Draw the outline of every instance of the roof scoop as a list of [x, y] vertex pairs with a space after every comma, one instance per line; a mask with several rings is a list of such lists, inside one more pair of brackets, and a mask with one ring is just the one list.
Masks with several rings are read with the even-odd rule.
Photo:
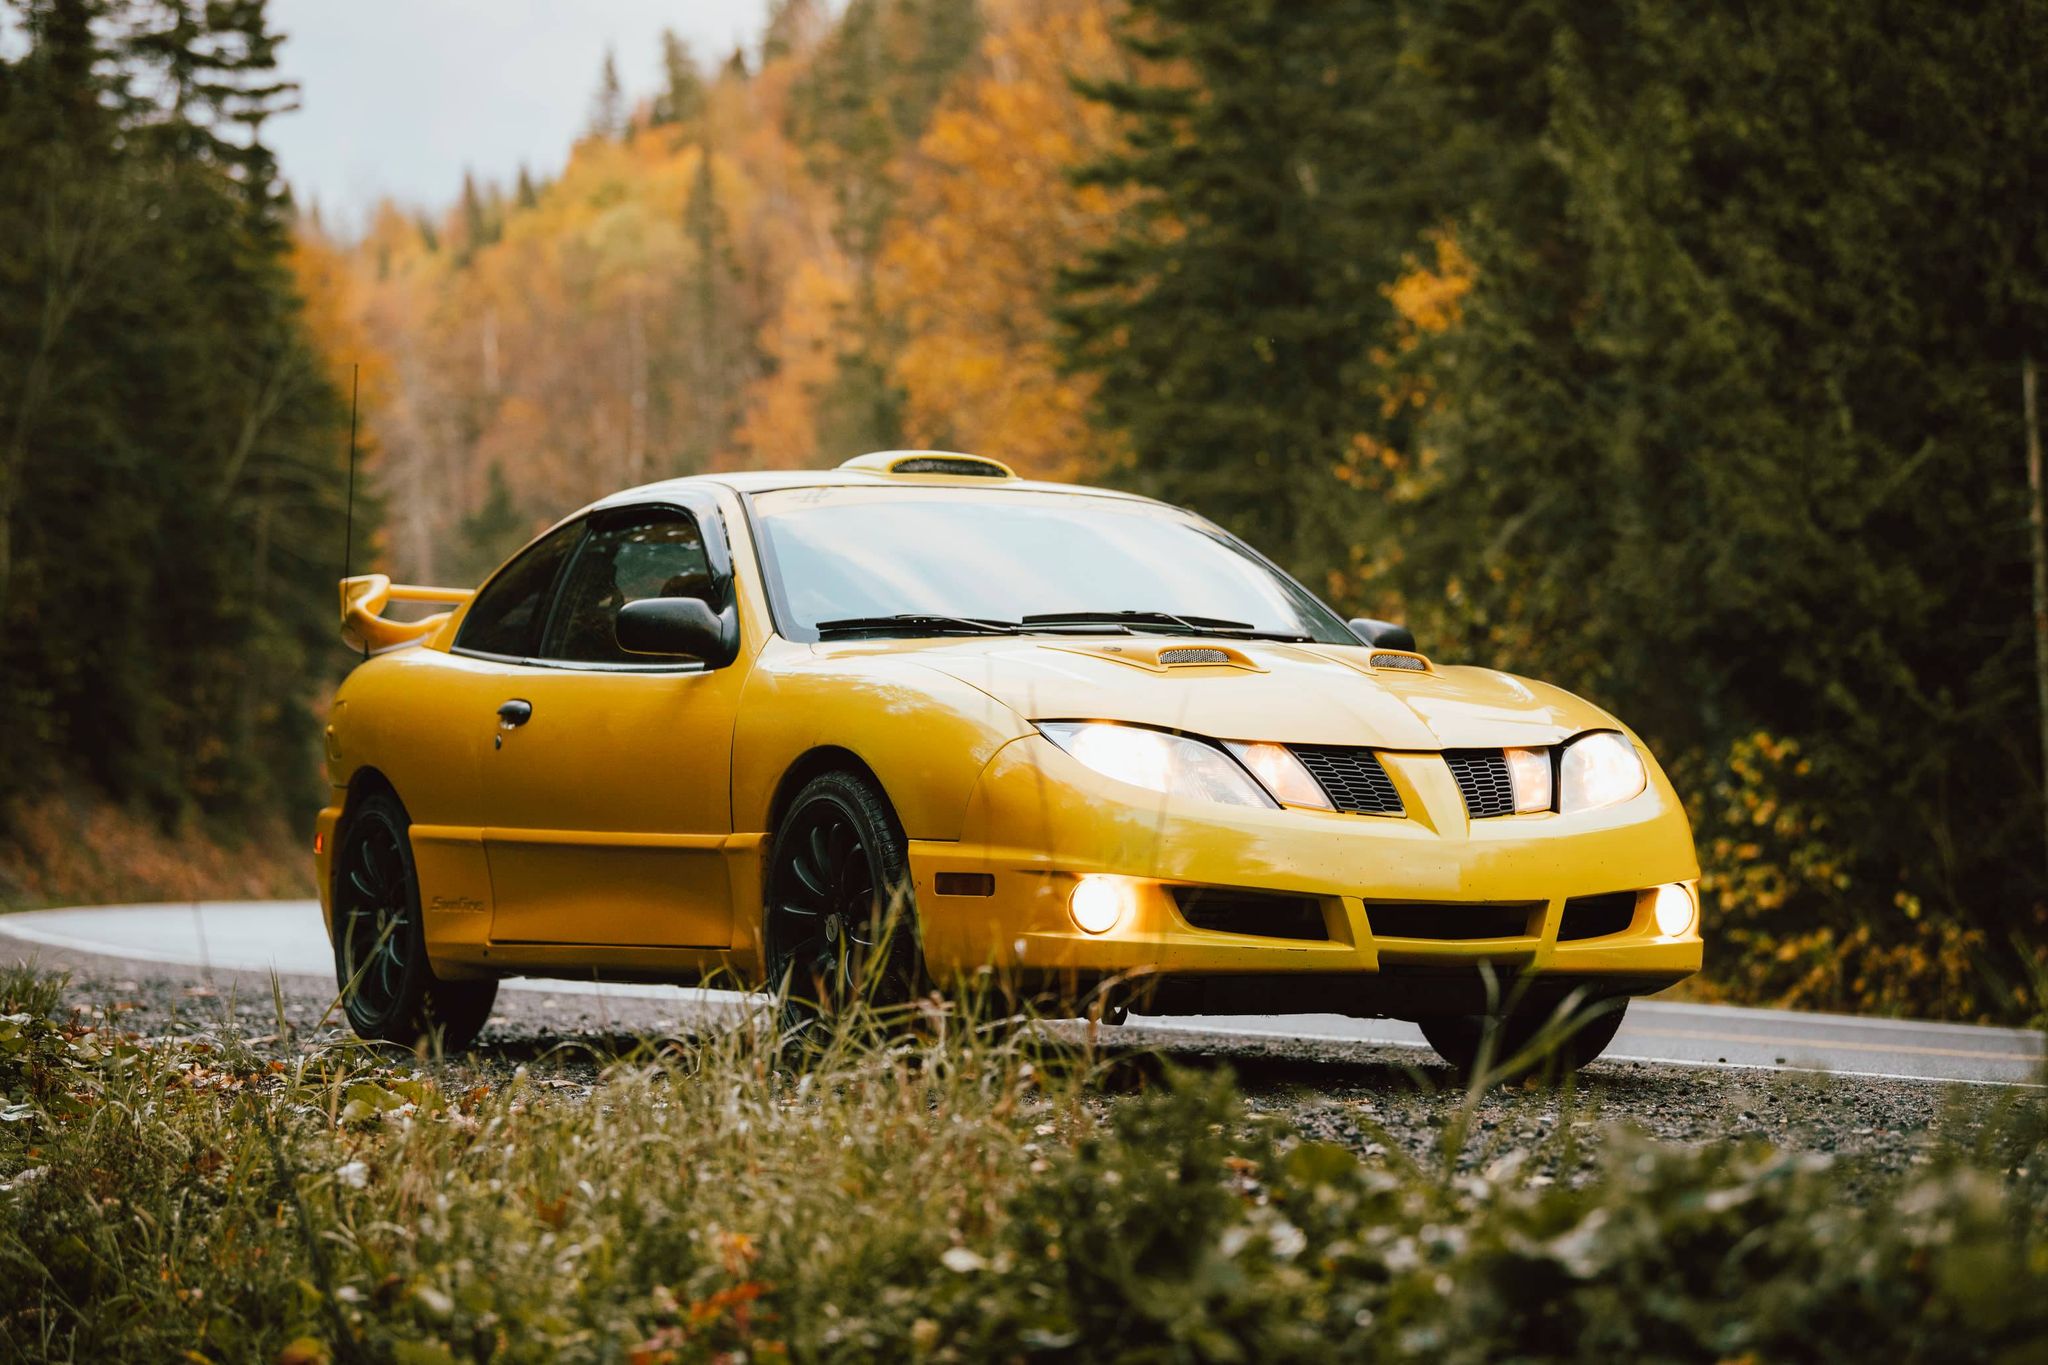
[[977, 455], [944, 451], [886, 451], [860, 455], [843, 462], [840, 468], [893, 476], [934, 476], [948, 478], [975, 478], [1014, 480], [1018, 477], [1010, 467], [1000, 461]]

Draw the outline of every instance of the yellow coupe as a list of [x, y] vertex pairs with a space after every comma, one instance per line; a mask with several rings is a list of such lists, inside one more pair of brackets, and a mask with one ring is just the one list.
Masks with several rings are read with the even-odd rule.
[[[1677, 982], [1701, 966], [1696, 854], [1681, 803], [1644, 745], [1612, 715], [1549, 684], [1426, 658], [1400, 626], [1340, 617], [1261, 555], [1197, 515], [1116, 491], [1024, 481], [994, 460], [940, 451], [864, 455], [833, 471], [719, 474], [657, 483], [604, 498], [541, 535], [474, 591], [400, 586], [377, 574], [342, 582], [343, 633], [368, 655], [340, 688], [324, 738], [333, 794], [316, 827], [318, 877], [352, 1026], [365, 1037], [465, 1046], [486, 1020], [499, 977], [525, 975], [753, 983], [826, 1011], [860, 990], [895, 999], [974, 978], [1101, 1013], [1337, 1013], [1415, 1019], [1446, 1059], [1470, 1066], [1482, 1033], [1522, 1030], [1572, 992], [1611, 1005], [1569, 1042], [1568, 1063], [1588, 1061], [1611, 1041], [1627, 998]], [[451, 607], [421, 620], [385, 615], [395, 601]]]

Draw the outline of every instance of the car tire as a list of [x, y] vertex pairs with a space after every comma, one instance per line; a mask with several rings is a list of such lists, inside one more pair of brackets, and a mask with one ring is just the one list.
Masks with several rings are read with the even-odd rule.
[[1627, 1001], [1616, 999], [1596, 1003], [1582, 1011], [1570, 1034], [1546, 1055], [1528, 1060], [1509, 1070], [1503, 1066], [1527, 1049], [1549, 1019], [1548, 1013], [1443, 1016], [1416, 1021], [1431, 1047], [1462, 1076], [1469, 1079], [1479, 1064], [1483, 1043], [1491, 1030], [1492, 1042], [1487, 1064], [1499, 1080], [1544, 1073], [1569, 1074], [1597, 1059], [1610, 1046], [1625, 1016]]
[[763, 939], [769, 989], [784, 1001], [784, 1027], [803, 1030], [861, 1000], [884, 1009], [906, 1003], [920, 991], [925, 979], [905, 836], [892, 808], [876, 784], [862, 773], [834, 769], [809, 780], [792, 800], [774, 833], [764, 886]]
[[395, 796], [378, 791], [367, 796], [351, 808], [336, 847], [332, 890], [333, 939], [338, 983], [349, 1024], [361, 1038], [453, 1053], [468, 1049], [488, 1019], [497, 991], [497, 980], [453, 981], [437, 978], [426, 955], [418, 883], [409, 837], [409, 817]]

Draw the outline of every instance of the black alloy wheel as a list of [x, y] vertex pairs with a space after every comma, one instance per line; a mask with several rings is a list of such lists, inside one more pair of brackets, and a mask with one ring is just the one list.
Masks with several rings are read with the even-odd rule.
[[1509, 1069], [1508, 1065], [1529, 1049], [1550, 1022], [1548, 1014], [1527, 1012], [1498, 1015], [1464, 1015], [1419, 1019], [1418, 1025], [1432, 1048], [1464, 1078], [1471, 1079], [1490, 1032], [1491, 1038], [1485, 1064], [1495, 1080], [1509, 1080], [1534, 1075], [1569, 1075], [1598, 1058], [1614, 1040], [1625, 1015], [1627, 1002], [1618, 998], [1585, 1004], [1561, 1026], [1568, 1031], [1549, 1052]]
[[909, 1001], [921, 980], [921, 960], [904, 836], [885, 798], [868, 779], [855, 773], [834, 771], [811, 780], [791, 804], [776, 833], [768, 879], [764, 926], [769, 988], [784, 994], [787, 1025], [800, 1026], [840, 1013], [857, 1001], [884, 1007]]
[[332, 913], [337, 977], [350, 1026], [364, 1039], [416, 1046], [424, 1042], [451, 1053], [466, 1049], [486, 1022], [498, 988], [495, 980], [445, 981], [436, 976], [427, 960], [416, 875], [408, 836], [409, 820], [395, 796], [373, 792], [352, 808], [344, 823], [333, 870]]

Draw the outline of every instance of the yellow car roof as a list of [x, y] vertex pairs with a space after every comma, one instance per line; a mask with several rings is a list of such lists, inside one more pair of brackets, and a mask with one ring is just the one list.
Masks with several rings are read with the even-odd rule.
[[714, 484], [745, 493], [819, 487], [910, 487], [971, 488], [986, 491], [1034, 491], [1141, 502], [1154, 500], [1113, 489], [1024, 479], [996, 460], [954, 452], [921, 450], [879, 452], [855, 457], [832, 469], [729, 471], [689, 476], [646, 484], [611, 494], [590, 506], [597, 508], [660, 500], [665, 494]]

